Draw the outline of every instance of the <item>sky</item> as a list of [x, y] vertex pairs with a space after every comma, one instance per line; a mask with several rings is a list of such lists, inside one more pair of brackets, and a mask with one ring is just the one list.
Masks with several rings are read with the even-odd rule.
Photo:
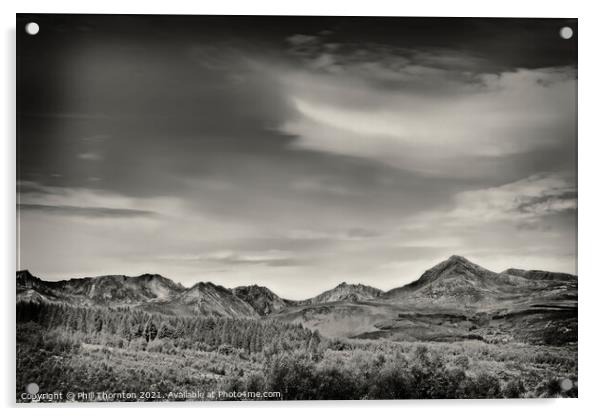
[[[17, 40], [17, 137], [18, 267], [47, 280], [114, 274], [159, 273], [186, 286], [205, 280], [228, 287], [258, 283], [289, 299], [311, 297], [342, 282], [361, 283], [387, 290], [411, 282], [432, 266], [455, 253], [497, 272], [510, 267], [576, 273], [577, 169], [577, 21], [573, 19], [513, 19], [191, 16], [18, 15]], [[31, 20], [40, 24], [40, 33], [31, 37], [21, 29]], [[573, 28], [574, 38], [564, 40], [558, 33], [564, 25]]]

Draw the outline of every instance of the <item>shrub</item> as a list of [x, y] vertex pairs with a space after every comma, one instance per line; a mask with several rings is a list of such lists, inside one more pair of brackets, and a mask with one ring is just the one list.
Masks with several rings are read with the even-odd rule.
[[467, 379], [462, 385], [461, 396], [467, 398], [499, 398], [503, 397], [501, 393], [500, 383], [496, 377], [490, 374], [484, 373], [480, 373], [476, 375], [476, 377]]
[[235, 352], [234, 348], [231, 345], [225, 344], [221, 345], [220, 345], [217, 350], [218, 353], [224, 355], [231, 355]]
[[377, 399], [403, 399], [412, 398], [414, 394], [413, 378], [407, 369], [404, 365], [396, 362], [388, 361], [377, 374], [376, 378], [370, 388], [370, 397]]
[[464, 370], [468, 370], [470, 363], [470, 361], [468, 357], [464, 355], [460, 355], [454, 359], [454, 365]]
[[513, 379], [506, 383], [502, 389], [502, 393], [503, 397], [508, 398], [520, 398], [524, 395], [526, 390], [522, 381], [519, 377], [518, 379]]

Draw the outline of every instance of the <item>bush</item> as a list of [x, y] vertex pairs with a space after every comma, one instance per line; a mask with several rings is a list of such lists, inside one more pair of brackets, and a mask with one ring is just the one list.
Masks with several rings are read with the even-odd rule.
[[235, 352], [234, 348], [230, 345], [226, 344], [222, 345], [220, 345], [217, 350], [217, 353], [224, 355], [231, 355]]
[[502, 389], [502, 393], [503, 397], [508, 398], [522, 398], [525, 393], [525, 388], [523, 383], [521, 379], [513, 379], [506, 383]]
[[314, 363], [306, 355], [296, 350], [293, 354], [278, 354], [267, 362], [264, 370], [266, 379], [266, 388], [270, 391], [281, 391], [284, 400], [308, 400], [316, 397], [316, 392], [314, 388], [315, 383], [314, 379], [315, 367]]
[[408, 371], [406, 366], [402, 363], [388, 361], [379, 371], [376, 378], [370, 388], [370, 397], [377, 399], [405, 399], [412, 398], [414, 394], [413, 378]]
[[464, 355], [460, 355], [454, 359], [454, 365], [464, 370], [468, 369], [470, 365], [470, 361], [468, 357]]
[[503, 397], [501, 393], [500, 383], [495, 376], [485, 373], [479, 373], [476, 377], [467, 379], [463, 385], [462, 392], [462, 397], [467, 398], [499, 398]]

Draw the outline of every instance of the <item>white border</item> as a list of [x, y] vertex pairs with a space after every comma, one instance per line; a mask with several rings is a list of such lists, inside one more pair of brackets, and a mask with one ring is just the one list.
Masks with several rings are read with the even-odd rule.
[[286, 14], [319, 15], [477, 16], [500, 17], [579, 17], [579, 275], [580, 279], [579, 302], [579, 399], [553, 400], [355, 402], [247, 403], [189, 404], [186, 408], [167, 404], [161, 405], [144, 404], [140, 410], [149, 415], [163, 414], [170, 409], [174, 412], [243, 412], [249, 414], [281, 413], [295, 414], [344, 412], [351, 415], [362, 415], [371, 410], [388, 413], [465, 415], [476, 414], [488, 416], [544, 412], [548, 415], [586, 414], [595, 413], [602, 377], [599, 352], [602, 309], [602, 278], [600, 257], [602, 176], [600, 170], [602, 155], [600, 140], [600, 100], [602, 96], [599, 71], [602, 66], [600, 55], [602, 18], [595, 1], [543, 1], [507, 0], [495, 3], [483, 1], [439, 1], [427, 0], [407, 2], [370, 0], [356, 1], [301, 0], [296, 2], [271, 0], [223, 0], [214, 2], [169, 0], [164, 2], [111, 0], [87, 1], [66, 0], [40, 1], [6, 1], [1, 3], [3, 30], [2, 79], [1, 122], [4, 131], [1, 153], [1, 212], [2, 247], [0, 251], [4, 273], [2, 293], [4, 297], [3, 332], [0, 389], [3, 407], [10, 407], [8, 414], [18, 411], [52, 414], [81, 414], [82, 410], [91, 415], [130, 413], [138, 407], [123, 405], [72, 407], [14, 408], [14, 348], [15, 195], [15, 13], [121, 13], [144, 14]]

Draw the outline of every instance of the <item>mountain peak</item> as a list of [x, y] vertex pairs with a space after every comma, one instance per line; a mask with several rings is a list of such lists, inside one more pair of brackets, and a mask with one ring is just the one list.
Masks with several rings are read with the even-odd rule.
[[146, 278], [163, 278], [165, 277], [159, 274], [149, 273], [144, 273], [137, 277]]
[[470, 261], [464, 257], [459, 255], [451, 255], [448, 259], [447, 261], [451, 262], [470, 263]]
[[480, 266], [459, 255], [452, 255], [447, 259], [437, 264], [424, 272], [419, 279], [400, 288], [393, 289], [386, 294], [387, 297], [410, 297], [414, 300], [420, 299], [442, 303], [466, 304], [476, 302], [486, 298], [494, 293], [499, 282], [498, 274]]
[[447, 270], [453, 268], [459, 270], [469, 270], [476, 273], [481, 274], [493, 273], [479, 265], [469, 260], [465, 257], [458, 255], [452, 255], [447, 259], [437, 264], [428, 270], [426, 271], [434, 271]]
[[462, 256], [456, 255], [452, 255], [446, 260], [442, 261], [425, 272], [417, 282], [420, 282], [423, 278], [427, 277], [426, 281], [432, 281], [448, 275], [453, 272], [454, 276], [456, 273], [465, 274], [473, 274], [482, 277], [490, 277], [496, 274], [488, 270]]
[[251, 284], [253, 285], [243, 285], [235, 287], [231, 290], [235, 292], [243, 292], [241, 291], [248, 292], [272, 292], [269, 288], [255, 284]]
[[241, 317], [258, 316], [252, 306], [234, 294], [231, 290], [215, 284], [211, 282], [199, 282], [178, 295], [168, 303], [168, 307], [176, 311], [180, 310], [188, 311], [193, 310], [195, 314], [231, 317]]
[[218, 286], [216, 285], [211, 282], [206, 282], [200, 281], [202, 282], [198, 282], [191, 287], [190, 288], [189, 290], [202, 290], [206, 288], [213, 288]]
[[24, 270], [17, 271], [16, 274], [17, 279], [33, 279], [34, 277], [29, 271], [28, 269], [24, 269]]
[[40, 281], [40, 279], [32, 275], [29, 271], [30, 270], [25, 269], [25, 270], [18, 271], [16, 274], [17, 285], [20, 286], [26, 286], [30, 287]]
[[282, 309], [286, 306], [288, 301], [282, 299], [268, 288], [254, 284], [253, 285], [243, 286], [239, 286], [231, 290], [233, 294], [247, 303], [252, 306], [255, 311], [260, 315], [267, 315]]
[[477, 268], [481, 269], [483, 268], [479, 265], [469, 260], [465, 257], [458, 255], [452, 255], [446, 260], [440, 263], [433, 267], [437, 267], [440, 265], [450, 265], [452, 264], [457, 265], [461, 265], [472, 268], [477, 269]]
[[361, 284], [350, 284], [344, 281], [342, 282], [334, 288], [326, 291], [319, 295], [301, 302], [307, 304], [314, 304], [341, 301], [356, 301], [369, 300], [380, 296], [383, 292], [379, 289], [369, 286]]

